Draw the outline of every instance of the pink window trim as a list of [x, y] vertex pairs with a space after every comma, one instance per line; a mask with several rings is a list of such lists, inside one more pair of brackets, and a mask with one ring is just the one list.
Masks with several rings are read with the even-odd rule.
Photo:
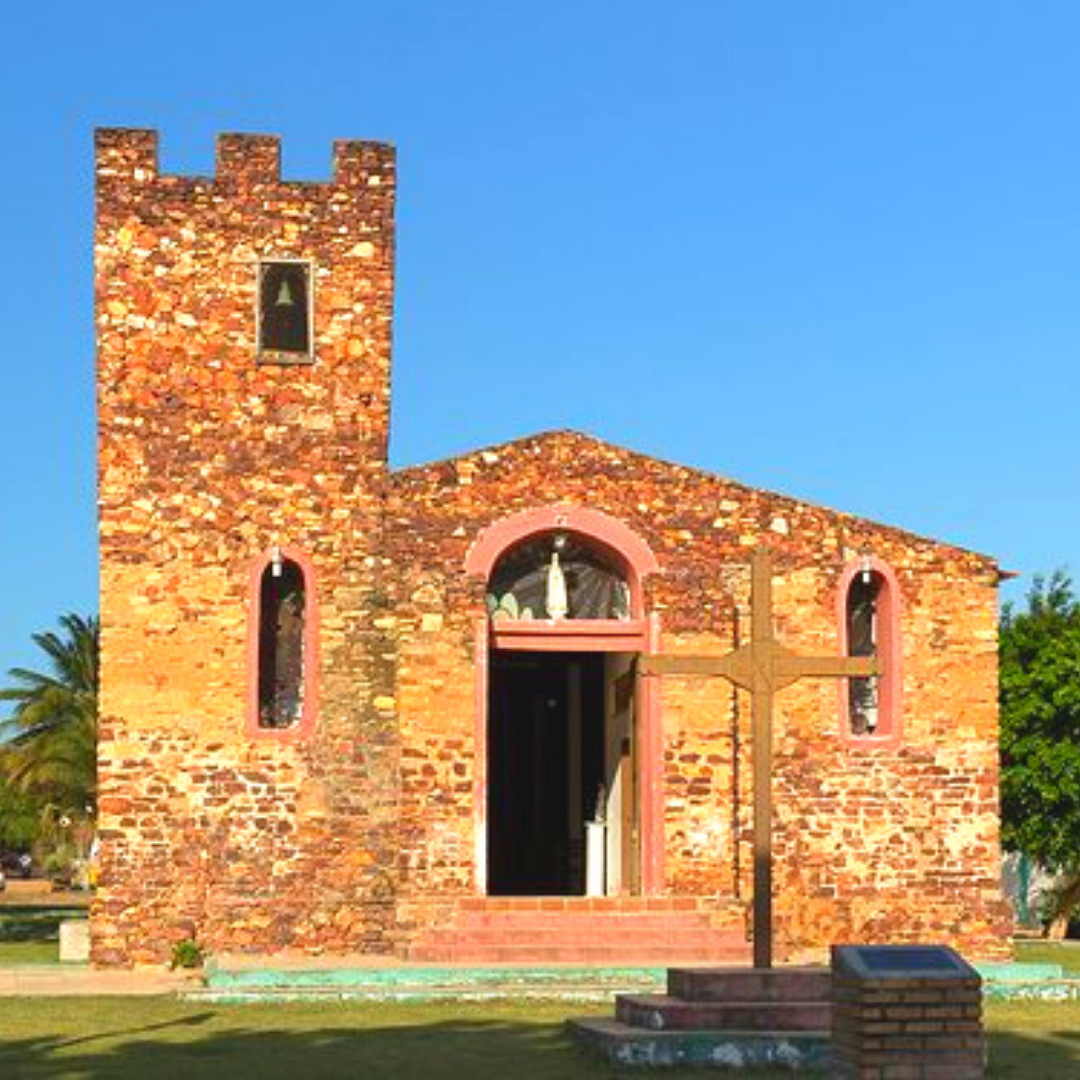
[[292, 561], [300, 567], [304, 579], [305, 607], [304, 632], [304, 699], [301, 715], [296, 722], [286, 728], [264, 728], [259, 725], [258, 706], [259, 680], [259, 651], [262, 577], [274, 557], [270, 551], [259, 556], [252, 568], [249, 579], [247, 659], [248, 678], [246, 733], [251, 738], [290, 742], [303, 740], [313, 734], [318, 708], [318, 672], [319, 668], [318, 627], [319, 619], [316, 578], [313, 563], [306, 554], [292, 547], [280, 547], [281, 559]]
[[880, 575], [883, 581], [878, 607], [879, 629], [878, 657], [884, 666], [884, 673], [880, 678], [879, 707], [880, 711], [878, 729], [874, 734], [859, 735], [852, 733], [850, 726], [850, 705], [847, 679], [838, 679], [840, 734], [842, 742], [853, 747], [893, 749], [900, 745], [902, 734], [901, 711], [902, 667], [901, 612], [901, 593], [898, 580], [892, 568], [882, 560], [872, 555], [855, 559], [846, 565], [841, 576], [837, 593], [837, 613], [841, 651], [843, 655], [849, 654], [847, 604], [849, 588], [858, 574], [867, 569]]
[[[665, 890], [665, 851], [663, 770], [664, 742], [662, 722], [660, 680], [656, 677], [643, 677], [638, 680], [639, 695], [641, 756], [639, 772], [640, 793], [641, 867], [641, 892], [647, 896], [661, 895]], [[662, 648], [660, 617], [654, 613], [648, 617], [647, 652], [658, 655]]]
[[487, 895], [487, 729], [490, 643], [488, 616], [484, 615], [475, 621], [475, 701], [473, 791], [473, 812], [475, 869], [474, 878], [476, 894], [482, 896]]

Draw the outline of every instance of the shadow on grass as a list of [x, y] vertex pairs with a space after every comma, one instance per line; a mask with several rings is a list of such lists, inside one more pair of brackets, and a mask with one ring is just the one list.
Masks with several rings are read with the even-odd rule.
[[244, 1078], [316, 1080], [323, 1077], [362, 1077], [366, 1080], [427, 1078], [453, 1080], [560, 1080], [611, 1075], [610, 1067], [584, 1056], [564, 1035], [561, 1025], [484, 1021], [456, 1021], [371, 1028], [332, 1026], [309, 1031], [235, 1029], [221, 1032], [195, 1032], [216, 1014], [203, 1014], [140, 1028], [102, 1032], [70, 1039], [45, 1037], [0, 1041], [0, 1077], [24, 1080], [41, 1077], [113, 1078], [208, 1080]]
[[1080, 1080], [1080, 1052], [1075, 1044], [1079, 1035], [1074, 1031], [1045, 1032], [1041, 1037], [1026, 1037], [1013, 1032], [994, 1032], [990, 1038], [990, 1069], [988, 1074], [991, 1080]]
[[[314, 1018], [283, 1011], [256, 1019], [242, 1006], [191, 1013], [140, 1025], [115, 1023], [90, 1031], [0, 1039], [0, 1076], [7, 1080], [118, 1080], [152, 1078], [156, 1080], [246, 1080], [361, 1078], [365, 1080], [572, 1080], [618, 1076], [701, 1079], [709, 1071], [680, 1069], [618, 1071], [572, 1044], [559, 1022], [500, 1019], [452, 1019], [427, 1022], [371, 1022], [371, 1014], [341, 1012], [299, 1031]], [[1080, 1080], [1078, 1032], [1061, 1028], [1060, 1024], [1031, 1036], [1012, 1030], [991, 1032], [991, 1080]], [[792, 1080], [788, 1071], [768, 1070], [737, 1073], [758, 1080]]]

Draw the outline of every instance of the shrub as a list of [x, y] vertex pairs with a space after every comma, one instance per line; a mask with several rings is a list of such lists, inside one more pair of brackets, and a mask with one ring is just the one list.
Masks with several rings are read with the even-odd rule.
[[202, 967], [205, 957], [204, 950], [193, 937], [178, 941], [173, 944], [170, 965], [171, 969], [196, 969]]

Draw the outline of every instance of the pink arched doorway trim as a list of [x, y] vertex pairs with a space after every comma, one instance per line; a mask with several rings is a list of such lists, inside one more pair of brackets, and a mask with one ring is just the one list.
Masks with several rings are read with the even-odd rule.
[[[487, 722], [490, 649], [495, 648], [526, 650], [629, 652], [658, 652], [660, 648], [660, 618], [644, 611], [643, 578], [661, 569], [648, 544], [621, 521], [600, 512], [572, 506], [558, 505], [532, 509], [495, 522], [481, 532], [466, 555], [465, 568], [468, 575], [488, 580], [499, 558], [513, 546], [533, 536], [558, 531], [574, 534], [607, 551], [624, 568], [631, 596], [630, 620], [525, 620], [516, 623], [505, 621], [493, 626], [486, 614], [477, 619], [475, 630], [476, 697], [475, 706], [474, 826], [477, 892], [484, 896], [487, 891]], [[641, 887], [644, 895], [655, 895], [663, 891], [664, 858], [663, 845], [662, 763], [663, 748], [659, 689], [656, 678], [640, 678], [637, 705], [641, 754], [638, 780], [640, 793]]]
[[848, 679], [838, 679], [840, 735], [842, 742], [851, 747], [894, 749], [900, 745], [902, 737], [901, 693], [902, 686], [901, 591], [895, 572], [890, 565], [874, 555], [865, 555], [851, 561], [843, 569], [837, 591], [837, 614], [841, 653], [846, 656], [849, 648], [848, 633], [847, 603], [850, 586], [858, 574], [866, 570], [879, 574], [883, 582], [879, 603], [879, 620], [880, 624], [878, 654], [884, 669], [880, 686], [881, 713], [878, 731], [873, 734], [858, 735], [851, 733]]
[[529, 510], [495, 522], [481, 532], [466, 555], [465, 570], [471, 576], [488, 578], [501, 555], [516, 544], [532, 536], [549, 532], [562, 531], [581, 535], [616, 557], [628, 573], [628, 583], [631, 589], [631, 607], [633, 616], [641, 618], [643, 599], [641, 589], [642, 580], [648, 575], [659, 571], [659, 564], [646, 542], [621, 521], [601, 512], [573, 506], [556, 505]]

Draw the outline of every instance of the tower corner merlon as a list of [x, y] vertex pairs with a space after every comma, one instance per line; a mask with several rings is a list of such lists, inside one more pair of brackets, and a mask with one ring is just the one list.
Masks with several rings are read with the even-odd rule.
[[359, 140], [335, 140], [333, 147], [333, 184], [345, 186], [390, 186], [394, 184], [396, 169], [396, 149], [391, 143]]
[[95, 130], [95, 171], [98, 182], [146, 183], [155, 180], [158, 175], [158, 131], [151, 129], [102, 127]]

